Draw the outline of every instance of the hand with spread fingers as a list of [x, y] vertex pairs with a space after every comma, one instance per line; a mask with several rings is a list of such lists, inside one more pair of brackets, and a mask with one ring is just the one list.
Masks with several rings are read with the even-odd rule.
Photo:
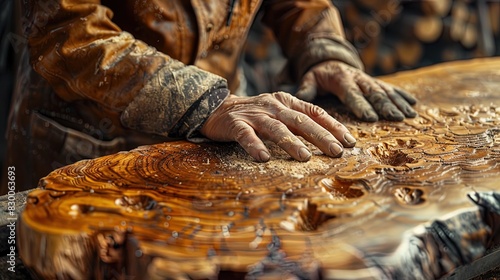
[[370, 76], [361, 70], [357, 69], [339, 61], [328, 61], [319, 64], [311, 68], [304, 76], [296, 95], [299, 99], [310, 101], [318, 94], [334, 94], [347, 106], [354, 115], [364, 121], [374, 122], [381, 118], [392, 121], [402, 121], [405, 117], [412, 118], [416, 116], [416, 112], [410, 107], [416, 103], [416, 99], [410, 94], [396, 87]]
[[262, 140], [269, 140], [275, 143], [298, 161], [306, 161], [310, 159], [311, 153], [307, 147], [296, 135], [300, 136], [316, 146], [327, 155], [334, 157], [341, 157], [344, 147], [353, 147], [356, 142], [355, 138], [350, 134], [347, 128], [332, 117], [323, 109], [315, 105], [298, 99], [288, 93], [278, 92], [271, 94], [263, 94], [253, 97], [240, 97], [232, 95], [228, 97], [214, 113], [207, 119], [200, 132], [210, 139], [217, 141], [237, 141], [254, 159], [263, 162], [270, 160], [270, 154]]

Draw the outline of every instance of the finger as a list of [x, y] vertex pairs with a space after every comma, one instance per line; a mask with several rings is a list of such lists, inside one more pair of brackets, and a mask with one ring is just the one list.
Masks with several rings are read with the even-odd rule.
[[412, 118], [416, 116], [417, 115], [415, 111], [411, 107], [408, 103], [407, 100], [402, 97], [393, 90], [387, 92], [388, 97], [391, 99], [394, 104], [398, 107], [401, 112], [403, 112], [406, 117]]
[[256, 134], [254, 130], [251, 126], [244, 122], [240, 121], [241, 122], [235, 122], [233, 126], [229, 129], [230, 133], [234, 136], [234, 141], [238, 142], [243, 149], [251, 156], [255, 159], [260, 162], [267, 162], [270, 158], [270, 154], [267, 148], [260, 138]]
[[317, 95], [317, 84], [313, 72], [309, 72], [305, 74], [300, 85], [295, 95], [297, 98], [308, 101], [312, 101]]
[[279, 120], [268, 117], [268, 118], [261, 121], [257, 124], [256, 130], [259, 135], [264, 139], [269, 140], [275, 143], [284, 150], [291, 156], [295, 159], [299, 161], [308, 161], [312, 155], [308, 148], [304, 144], [300, 139], [296, 136]]
[[417, 103], [417, 99], [411, 94], [404, 90], [397, 88], [395, 88], [395, 91], [400, 95], [411, 105], [413, 105]]
[[[325, 110], [320, 107], [307, 102], [302, 101], [292, 97], [287, 100], [279, 100], [282, 102], [288, 107], [293, 110], [300, 112], [306, 116], [293, 116], [288, 118], [288, 126], [291, 126], [295, 128], [299, 131], [306, 131], [316, 126], [323, 128], [334, 136], [334, 142], [338, 144], [339, 140], [344, 147], [351, 147], [355, 145], [356, 139], [350, 134], [348, 129], [334, 118], [328, 114]], [[334, 156], [340, 152], [337, 150], [331, 154], [325, 151], [325, 148], [318, 144], [322, 142], [321, 137], [314, 137], [311, 139], [301, 134], [300, 135], [305, 137], [307, 140], [315, 145], [327, 154]], [[312, 135], [322, 135], [313, 132]], [[330, 152], [332, 147], [327, 147]], [[310, 122], [312, 119], [312, 125]]]
[[324, 154], [334, 157], [340, 157], [343, 152], [342, 144], [335, 138], [335, 136], [326, 129], [317, 123], [307, 115], [291, 109], [286, 109], [277, 114], [277, 119], [281, 121], [294, 133], [302, 136], [308, 141], [319, 148]]
[[377, 113], [385, 119], [393, 121], [402, 121], [405, 116], [391, 100], [387, 94], [384, 90], [379, 84], [375, 83], [373, 79], [367, 78], [359, 82], [359, 86], [363, 91], [366, 99], [370, 102]]
[[417, 100], [416, 99], [413, 95], [402, 89], [394, 86], [383, 81], [379, 80], [378, 81], [379, 85], [387, 92], [395, 91], [396, 93], [400, 95], [405, 99], [408, 104], [412, 105], [416, 104]]
[[351, 111], [355, 116], [364, 121], [373, 122], [378, 121], [378, 116], [374, 109], [371, 105], [364, 97], [359, 89], [355, 88], [348, 88], [345, 94], [343, 102]]
[[346, 78], [341, 80], [339, 84], [341, 92], [339, 97], [344, 104], [360, 119], [364, 121], [373, 122], [378, 121], [378, 116], [376, 112], [370, 103], [364, 98], [362, 90], [358, 84], [351, 78]]
[[376, 112], [378, 112], [380, 116], [387, 120], [394, 121], [403, 121], [404, 117], [403, 113], [392, 103], [385, 92], [374, 92], [367, 95], [366, 98], [372, 105]]

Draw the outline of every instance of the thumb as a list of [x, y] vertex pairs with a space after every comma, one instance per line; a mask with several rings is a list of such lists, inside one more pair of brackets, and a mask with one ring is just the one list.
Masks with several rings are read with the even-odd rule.
[[296, 97], [305, 101], [312, 101], [317, 95], [317, 85], [315, 77], [313, 72], [309, 70], [303, 77], [300, 85], [295, 95]]

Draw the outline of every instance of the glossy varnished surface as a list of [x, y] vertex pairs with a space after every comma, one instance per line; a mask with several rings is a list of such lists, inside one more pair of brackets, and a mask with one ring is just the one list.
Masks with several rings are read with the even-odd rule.
[[500, 221], [493, 207], [477, 207], [484, 199], [481, 194], [494, 196], [500, 189], [500, 58], [444, 64], [383, 78], [415, 94], [420, 102], [415, 106], [420, 116], [400, 122], [361, 123], [353, 119], [334, 103], [325, 107], [338, 119], [347, 125], [358, 141], [355, 148], [346, 150], [342, 158], [328, 158], [316, 149], [311, 161], [304, 163], [294, 161], [271, 144], [273, 159], [266, 164], [256, 163], [234, 144], [199, 144], [176, 142], [147, 146], [94, 160], [82, 161], [55, 171], [41, 180], [39, 189], [32, 192], [22, 216], [19, 234], [20, 253], [24, 263], [42, 277], [89, 278], [136, 277], [140, 279], [174, 277], [209, 278], [262, 277], [311, 279], [320, 276], [327, 278], [397, 277], [401, 275], [439, 277], [481, 256], [500, 232], [493, 226]]

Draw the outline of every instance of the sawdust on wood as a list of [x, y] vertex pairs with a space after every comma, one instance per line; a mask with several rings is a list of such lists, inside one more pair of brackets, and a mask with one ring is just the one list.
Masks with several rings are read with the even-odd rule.
[[265, 143], [271, 155], [271, 159], [267, 162], [263, 163], [257, 161], [247, 154], [245, 150], [239, 146], [224, 153], [217, 155], [224, 169], [253, 172], [257, 172], [261, 174], [281, 174], [295, 178], [303, 178], [308, 175], [325, 173], [331, 166], [332, 162], [334, 159], [324, 155], [318, 148], [306, 141], [301, 139], [310, 150], [313, 155], [309, 161], [305, 162], [300, 162], [294, 159], [276, 144], [271, 142], [267, 142]]

